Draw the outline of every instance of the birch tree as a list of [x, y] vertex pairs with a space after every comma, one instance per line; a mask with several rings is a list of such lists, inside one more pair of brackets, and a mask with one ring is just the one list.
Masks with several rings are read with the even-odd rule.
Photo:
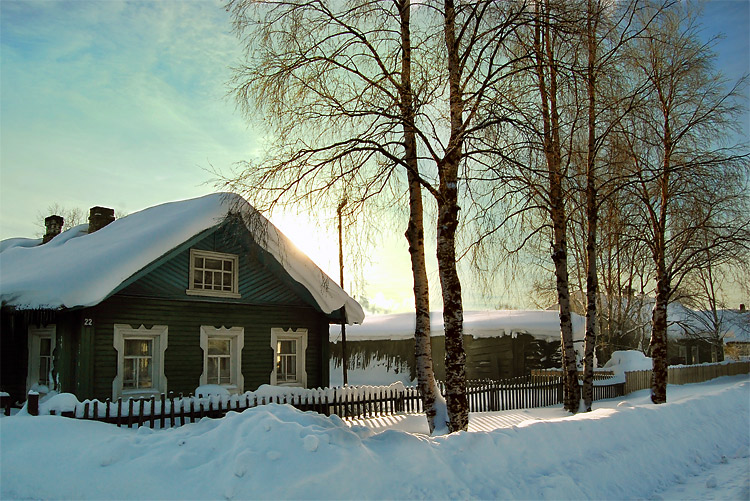
[[[405, 235], [409, 244], [413, 274], [416, 318], [415, 341], [418, 380], [430, 431], [445, 428], [445, 423], [435, 423], [443, 403], [434, 378], [430, 341], [429, 292], [425, 261], [421, 176], [418, 160], [415, 127], [420, 99], [428, 99], [433, 89], [419, 68], [418, 92], [414, 90], [412, 62], [414, 52], [410, 1], [341, 3], [331, 4], [322, 1], [257, 3], [247, 0], [237, 0], [227, 4], [246, 51], [245, 64], [235, 70], [234, 93], [242, 109], [250, 118], [258, 114], [266, 119], [272, 137], [271, 148], [260, 162], [243, 164], [241, 171], [227, 181], [236, 189], [246, 192], [261, 209], [270, 210], [277, 204], [323, 204], [345, 193], [351, 217], [377, 197], [400, 192], [399, 170], [406, 172], [409, 203], [409, 222]], [[416, 45], [429, 43], [422, 32]]]
[[667, 305], [689, 271], [703, 267], [708, 250], [718, 255], [737, 245], [747, 245], [748, 225], [747, 197], [740, 191], [748, 174], [747, 155], [742, 153], [741, 147], [730, 142], [741, 107], [738, 101], [738, 85], [726, 90], [725, 81], [714, 69], [711, 45], [700, 40], [694, 12], [680, 2], [663, 11], [644, 30], [644, 34], [633, 47], [629, 63], [633, 76], [648, 83], [648, 92], [639, 111], [627, 124], [624, 133], [631, 157], [630, 171], [633, 181], [628, 193], [636, 203], [637, 217], [631, 220], [632, 235], [641, 235], [652, 256], [652, 279], [655, 284], [655, 304], [653, 309], [650, 348], [653, 361], [652, 401], [657, 404], [666, 402], [667, 370]]

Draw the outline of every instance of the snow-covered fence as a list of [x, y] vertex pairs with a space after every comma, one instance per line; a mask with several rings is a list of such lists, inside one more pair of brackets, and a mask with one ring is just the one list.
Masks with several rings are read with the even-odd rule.
[[[668, 384], [684, 384], [701, 382], [724, 376], [729, 376], [750, 373], [750, 362], [722, 362], [724, 363], [705, 364], [686, 366], [670, 366], [668, 369]], [[651, 387], [652, 370], [641, 370], [639, 371], [629, 371], [625, 372], [625, 394], [630, 393]]]
[[[264, 385], [254, 392], [247, 392], [239, 395], [213, 394], [206, 396], [163, 394], [158, 396], [100, 401], [88, 399], [80, 403], [73, 394], [58, 394], [41, 404], [35, 391], [28, 394], [27, 411], [31, 415], [52, 414], [75, 418], [100, 421], [128, 427], [148, 426], [152, 428], [164, 428], [184, 425], [206, 417], [219, 418], [232, 411], [239, 412], [261, 405], [272, 404], [288, 404], [303, 411], [312, 411], [327, 415], [335, 414], [344, 419], [357, 419], [423, 411], [421, 395], [417, 387], [405, 387], [401, 382], [387, 386], [351, 386], [317, 389], [278, 387]], [[562, 380], [559, 376], [531, 375], [507, 380], [475, 380], [467, 382], [470, 412], [481, 412], [510, 410], [550, 406], [562, 402]], [[623, 395], [624, 383], [607, 384], [599, 380], [595, 386], [594, 399], [612, 398]], [[441, 393], [445, 394], [444, 384], [439, 382]]]
[[303, 411], [312, 411], [327, 415], [335, 414], [343, 418], [363, 418], [388, 415], [405, 411], [404, 397], [405, 393], [403, 384], [395, 383], [389, 386], [353, 386], [317, 389], [274, 387], [265, 385], [254, 392], [247, 392], [239, 395], [177, 396], [173, 394], [147, 397], [99, 401], [100, 400], [86, 400], [80, 403], [73, 394], [56, 395], [46, 402], [40, 403], [38, 394], [30, 392], [27, 402], [27, 412], [32, 415], [49, 414], [81, 419], [94, 420], [115, 424], [119, 427], [145, 426], [162, 428], [178, 426], [197, 421], [204, 417], [219, 418], [231, 411], [240, 412], [260, 405], [273, 404], [288, 404]]
[[521, 377], [497, 381], [467, 381], [470, 412], [483, 412], [543, 407], [556, 404], [561, 402], [561, 378], [552, 378], [532, 376]]
[[[473, 380], [467, 381], [468, 396], [470, 412], [488, 412], [543, 407], [562, 403], [562, 378], [559, 372], [555, 373], [536, 374], [503, 380]], [[618, 397], [624, 395], [624, 383], [617, 381], [610, 383], [605, 379], [594, 386], [594, 400], [599, 400]], [[421, 398], [415, 388], [406, 388], [406, 400], [407, 411], [419, 412], [423, 411]], [[445, 388], [443, 382], [438, 382], [441, 393], [445, 394]]]

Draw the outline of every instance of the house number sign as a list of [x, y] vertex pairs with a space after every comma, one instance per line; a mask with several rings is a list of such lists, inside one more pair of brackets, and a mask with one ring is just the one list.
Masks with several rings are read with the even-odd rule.
[[91, 318], [84, 318], [84, 320], [83, 324], [85, 327], [89, 327], [93, 326], [93, 319]]

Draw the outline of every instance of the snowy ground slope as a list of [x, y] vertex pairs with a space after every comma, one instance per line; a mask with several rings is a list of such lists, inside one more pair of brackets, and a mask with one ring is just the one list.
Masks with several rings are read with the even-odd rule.
[[[391, 429], [379, 432], [377, 420], [350, 427], [337, 418], [299, 412], [286, 406], [267, 406], [166, 431], [118, 429], [109, 425], [51, 417], [13, 417], [0, 419], [0, 498], [81, 499], [401, 498], [563, 499], [706, 498], [699, 488], [725, 499], [748, 499], [747, 479], [750, 475], [750, 380], [746, 377], [721, 378], [708, 383], [669, 387], [670, 402], [659, 406], [649, 405], [646, 391], [632, 394], [623, 399], [601, 402], [593, 413], [567, 417], [559, 407], [519, 412], [472, 415], [472, 431], [437, 438]], [[390, 424], [399, 429], [407, 420], [418, 426], [419, 416]], [[726, 476], [719, 472], [729, 469], [734, 473]]]

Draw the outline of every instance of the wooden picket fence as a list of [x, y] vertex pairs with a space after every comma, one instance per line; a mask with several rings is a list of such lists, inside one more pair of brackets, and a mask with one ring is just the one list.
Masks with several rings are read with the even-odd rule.
[[[336, 415], [344, 419], [357, 419], [423, 411], [421, 395], [417, 387], [391, 387], [369, 388], [346, 387], [332, 389], [306, 390], [304, 394], [260, 396], [249, 392], [241, 395], [200, 397], [169, 394], [158, 396], [100, 401], [90, 400], [78, 403], [73, 411], [49, 412], [67, 417], [111, 423], [119, 427], [133, 427], [168, 428], [195, 422], [205, 417], [218, 418], [225, 416], [228, 412], [241, 412], [247, 409], [269, 404], [289, 404], [302, 411], [312, 411], [327, 415]], [[467, 382], [470, 412], [485, 412], [522, 409], [555, 405], [562, 402], [562, 378], [545, 375], [532, 375], [504, 380], [473, 380]], [[595, 385], [595, 400], [618, 397], [624, 395], [624, 383], [617, 383], [610, 385]], [[33, 392], [28, 395], [27, 408], [29, 414], [39, 415], [39, 395]], [[440, 391], [445, 394], [444, 383], [438, 382]]]
[[[77, 404], [75, 410], [59, 412], [50, 411], [50, 414], [73, 418], [98, 421], [115, 424], [119, 427], [133, 427], [168, 428], [195, 422], [205, 417], [218, 418], [225, 416], [228, 412], [241, 412], [248, 409], [269, 404], [288, 404], [302, 411], [312, 411], [327, 415], [336, 414], [344, 419], [363, 418], [390, 415], [405, 411], [405, 395], [403, 391], [382, 388], [376, 391], [370, 391], [354, 395], [350, 391], [337, 392], [334, 388], [332, 398], [323, 390], [309, 392], [305, 395], [282, 395], [258, 396], [248, 392], [243, 395], [198, 397], [173, 394], [147, 397], [99, 401], [89, 400]], [[27, 409], [30, 415], [39, 415], [38, 393], [29, 393], [27, 401]]]
[[[725, 363], [705, 364], [689, 366], [673, 366], [668, 368], [668, 384], [678, 384], [676, 385], [702, 382], [724, 376], [731, 376], [750, 373], [750, 362], [734, 362], [730, 363]], [[633, 371], [625, 373], [625, 394], [645, 389], [651, 388], [652, 370], [643, 370], [641, 371]]]
[[[554, 405], [562, 401], [562, 384], [560, 378], [554, 379], [545, 377], [526, 376], [502, 380], [467, 380], [467, 388], [469, 407], [470, 412], [487, 412], [520, 409], [540, 407]], [[404, 393], [405, 412], [423, 412], [422, 397], [417, 387], [406, 387]], [[441, 394], [445, 395], [445, 382], [437, 382]]]

